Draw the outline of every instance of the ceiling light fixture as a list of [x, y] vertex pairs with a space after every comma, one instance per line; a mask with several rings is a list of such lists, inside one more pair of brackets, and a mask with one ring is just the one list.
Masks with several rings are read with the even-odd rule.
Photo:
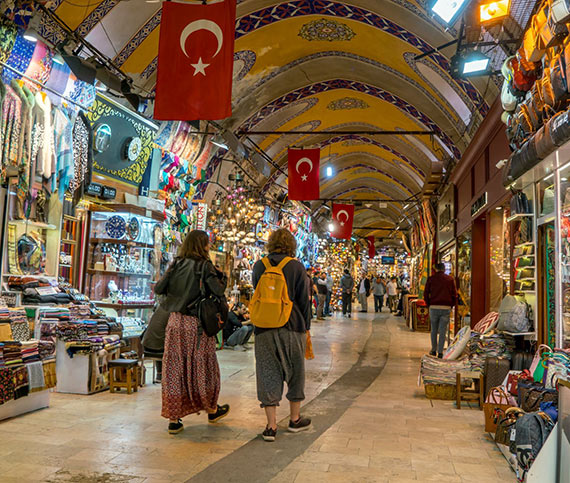
[[457, 79], [462, 78], [487, 75], [492, 74], [491, 63], [490, 58], [477, 51], [473, 51], [465, 55], [456, 54], [451, 58], [450, 67], [450, 72], [452, 77]]
[[333, 223], [329, 223], [328, 226], [328, 228], [329, 232], [333, 232], [334, 231], [334, 227]]
[[488, 25], [497, 22], [501, 22], [509, 14], [510, 4], [510, 0], [498, 0], [490, 3], [484, 4], [479, 6], [479, 16], [481, 24]]
[[431, 7], [431, 10], [447, 24], [449, 25], [453, 24], [463, 9], [467, 4], [469, 0], [436, 0]]
[[39, 14], [35, 13], [31, 18], [23, 35], [24, 39], [31, 42], [37, 42], [40, 38], [38, 31], [40, 27], [41, 18]]
[[327, 166], [326, 171], [326, 176], [328, 177], [332, 177], [333, 173], [333, 170], [331, 166]]
[[228, 146], [220, 134], [216, 135], [210, 139], [210, 143], [218, 147], [228, 150]]

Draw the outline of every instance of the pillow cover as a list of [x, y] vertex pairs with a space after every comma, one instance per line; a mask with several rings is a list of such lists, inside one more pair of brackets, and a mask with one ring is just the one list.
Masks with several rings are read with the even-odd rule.
[[468, 325], [459, 331], [455, 337], [452, 343], [448, 348], [444, 354], [443, 359], [450, 360], [454, 360], [458, 358], [463, 352], [470, 338], [471, 334], [471, 329]]
[[495, 328], [498, 322], [499, 317], [499, 313], [495, 312], [490, 312], [479, 321], [475, 326], [473, 330], [481, 334], [485, 334], [489, 332]]

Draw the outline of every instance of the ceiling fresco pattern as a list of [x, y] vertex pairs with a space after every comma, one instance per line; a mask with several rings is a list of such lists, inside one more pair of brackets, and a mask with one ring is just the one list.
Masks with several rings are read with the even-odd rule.
[[[497, 86], [488, 79], [455, 80], [449, 74], [449, 57], [454, 49], [433, 53], [417, 61], [415, 57], [451, 40], [456, 35], [428, 15], [422, 0], [359, 0], [343, 1], [321, 0], [238, 0], [234, 62], [233, 117], [219, 122], [223, 127], [237, 133], [241, 131], [306, 131], [312, 134], [278, 135], [248, 135], [272, 160], [265, 174], [252, 172], [264, 192], [278, 193], [286, 183], [286, 153], [289, 146], [321, 147], [322, 166], [331, 166], [335, 172], [332, 181], [322, 177], [321, 197], [349, 200], [399, 200], [381, 208], [357, 205], [355, 226], [396, 227], [404, 220], [404, 206], [431, 191], [447, 165], [459, 159], [497, 94]], [[132, 77], [141, 92], [152, 93], [155, 85], [161, 12], [161, 2], [137, 0], [51, 0], [47, 4], [64, 22], [103, 52]], [[434, 136], [404, 135], [340, 134], [332, 136], [321, 131], [434, 131]], [[217, 175], [215, 171], [232, 168], [221, 160], [228, 154], [219, 149], [208, 166], [207, 175]], [[61, 39], [61, 34], [51, 22], [44, 19], [39, 33], [54, 43]], [[322, 202], [314, 202], [311, 207], [323, 223], [330, 212], [321, 208]], [[374, 232], [363, 230], [359, 234], [386, 235], [385, 229]], [[253, 144], [244, 138], [244, 143], [252, 149]]]

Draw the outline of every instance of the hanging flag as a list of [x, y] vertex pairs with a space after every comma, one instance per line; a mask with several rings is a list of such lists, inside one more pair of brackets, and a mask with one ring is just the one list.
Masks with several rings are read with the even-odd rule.
[[154, 118], [160, 120], [219, 120], [231, 116], [231, 102], [236, 6], [236, 0], [226, 0], [219, 3], [203, 5], [168, 2], [163, 2], [160, 32], [157, 79]]
[[288, 149], [288, 196], [290, 200], [306, 201], [319, 199], [320, 195], [319, 181], [320, 149]]
[[375, 247], [375, 240], [374, 236], [368, 236], [367, 238], [368, 244], [368, 248], [369, 258], [372, 259], [374, 258], [376, 254]]
[[354, 212], [354, 205], [333, 203], [332, 208], [334, 227], [332, 234], [333, 237], [340, 239], [350, 239], [352, 235]]

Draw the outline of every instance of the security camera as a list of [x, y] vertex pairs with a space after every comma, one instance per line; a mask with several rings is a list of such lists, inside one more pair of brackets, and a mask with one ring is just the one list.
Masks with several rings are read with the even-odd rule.
[[507, 164], [508, 160], [506, 159], [502, 159], [504, 160], [500, 160], [496, 165], [497, 170], [498, 169], [501, 169]]

